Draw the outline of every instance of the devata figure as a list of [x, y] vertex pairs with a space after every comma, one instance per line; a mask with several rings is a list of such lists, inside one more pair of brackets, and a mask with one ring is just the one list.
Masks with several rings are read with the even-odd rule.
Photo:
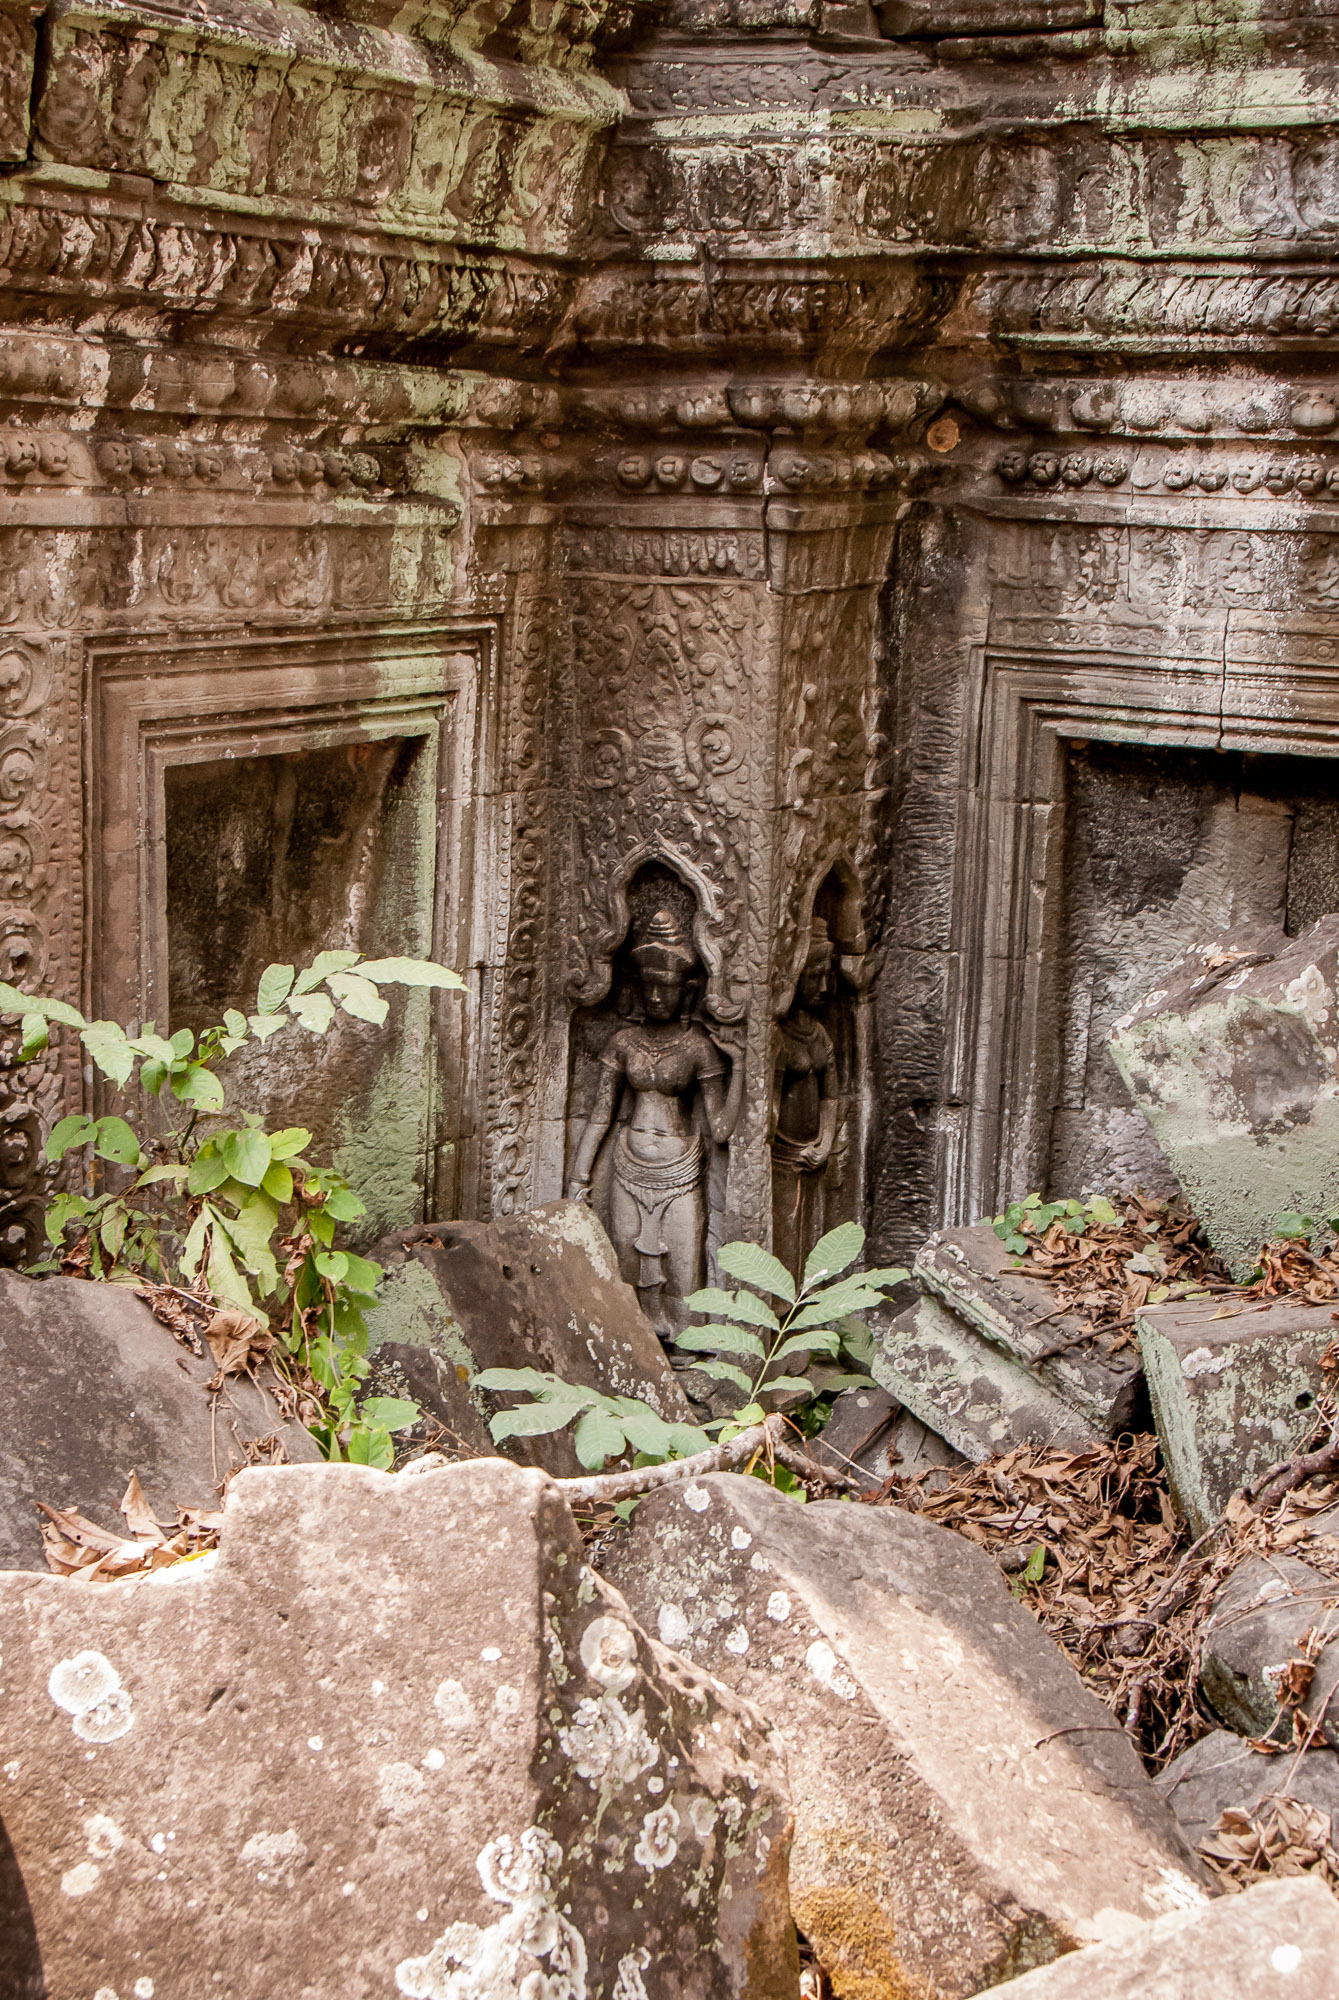
[[615, 1119], [608, 1221], [624, 1278], [636, 1287], [644, 1309], [662, 1337], [675, 1331], [683, 1316], [675, 1304], [702, 1284], [707, 1215], [704, 1182], [707, 1138], [723, 1146], [734, 1132], [741, 1108], [744, 1072], [740, 1037], [730, 1030], [708, 1029], [692, 1016], [684, 1000], [697, 955], [671, 910], [657, 907], [631, 950], [644, 1019], [616, 1028], [599, 1056], [600, 1076], [596, 1096], [574, 1156], [568, 1191], [570, 1199], [588, 1200], [596, 1159]]
[[779, 1023], [773, 1094], [773, 1250], [783, 1264], [798, 1278], [808, 1252], [823, 1232], [825, 1177], [837, 1134], [840, 1106], [839, 1085], [833, 1039], [817, 1012], [827, 999], [833, 961], [833, 948], [826, 923], [817, 917], [812, 924], [809, 947], [791, 1012]]

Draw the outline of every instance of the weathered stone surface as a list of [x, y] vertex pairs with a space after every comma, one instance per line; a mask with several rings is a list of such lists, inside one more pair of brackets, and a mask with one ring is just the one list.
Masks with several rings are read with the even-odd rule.
[[1020, 1269], [992, 1227], [985, 1225], [940, 1232], [930, 1238], [916, 1256], [915, 1278], [992, 1345], [1026, 1365], [1045, 1390], [1100, 1435], [1114, 1436], [1131, 1425], [1141, 1384], [1138, 1357], [1127, 1347], [1113, 1348], [1115, 1336], [1106, 1331], [1082, 1339], [1083, 1320], [1076, 1314], [1057, 1310], [1055, 1291]]
[[1279, 1798], [1289, 1798], [1321, 1809], [1339, 1826], [1339, 1752], [1325, 1746], [1306, 1751], [1300, 1758], [1290, 1752], [1280, 1756], [1253, 1749], [1241, 1736], [1229, 1730], [1215, 1730], [1192, 1745], [1154, 1779], [1155, 1786], [1173, 1810], [1187, 1839], [1196, 1843], [1216, 1826], [1222, 1813], [1232, 1807], [1255, 1813]]
[[906, 1475], [945, 1469], [965, 1462], [961, 1454], [909, 1412], [885, 1389], [850, 1389], [835, 1397], [829, 1420], [810, 1448], [821, 1460], [874, 1490], [893, 1474]]
[[[373, 1342], [431, 1349], [440, 1359], [438, 1391], [427, 1403], [447, 1429], [488, 1449], [486, 1416], [519, 1400], [509, 1392], [468, 1391], [468, 1378], [488, 1367], [533, 1368], [606, 1393], [643, 1399], [669, 1421], [692, 1421], [691, 1409], [634, 1291], [620, 1278], [612, 1248], [593, 1212], [582, 1202], [558, 1202], [489, 1224], [453, 1223], [432, 1226], [378, 1247], [389, 1273], [381, 1302], [369, 1319]], [[547, 1436], [508, 1439], [506, 1454], [562, 1477], [580, 1473], [569, 1430]]]
[[[211, 1356], [195, 1357], [127, 1287], [62, 1278], [35, 1281], [0, 1270], [0, 1568], [39, 1569], [43, 1562], [37, 1503], [76, 1507], [100, 1526], [126, 1533], [118, 1507], [133, 1469], [158, 1519], [170, 1525], [180, 1507], [214, 1508], [223, 1480], [252, 1458], [277, 1454], [297, 1462], [320, 1459], [316, 1441], [297, 1424], [286, 1422], [266, 1386], [229, 1376], [215, 1399], [205, 1387], [217, 1370]], [[275, 1380], [263, 1367], [259, 1384]]]
[[1247, 1275], [1279, 1215], [1290, 1210], [1323, 1219], [1332, 1203], [1335, 1158], [1339, 1157], [1339, 1019], [1336, 1015], [1336, 969], [1339, 964], [1339, 916], [1329, 916], [1297, 938], [1253, 930], [1226, 933], [1203, 944], [1119, 1024], [1111, 1052], [1211, 1241], [1240, 1275]]
[[1135, 1318], [1151, 1401], [1174, 1498], [1198, 1534], [1216, 1521], [1233, 1492], [1303, 1446], [1315, 1425], [1315, 1403], [1326, 1382], [1319, 1363], [1337, 1332], [1329, 1309], [1282, 1302], [1253, 1302], [1228, 1308], [1213, 1297], [1143, 1309]]
[[[1314, 1669], [1300, 1712], [1318, 1726], [1318, 1736], [1339, 1743], [1339, 1584], [1297, 1559], [1277, 1554], [1242, 1563], [1218, 1593], [1202, 1641], [1200, 1684], [1208, 1704], [1224, 1723], [1243, 1736], [1266, 1738], [1275, 1732], [1291, 1661], [1301, 1659], [1303, 1640], [1315, 1633], [1318, 1642], [1308, 1649]], [[1292, 1736], [1290, 1716], [1283, 1737]]]
[[899, 1511], [833, 1501], [800, 1507], [755, 1479], [721, 1473], [649, 1496], [606, 1563], [640, 1620], [769, 1714], [786, 1745], [796, 1817], [790, 1888], [796, 1919], [845, 2000], [892, 2000], [912, 1990], [964, 1996], [1103, 1933], [1118, 1917], [1143, 1918], [1198, 1895], [1199, 1872], [1127, 1740], [1015, 1600], [989, 1559], [943, 1529]]
[[919, 1304], [896, 1316], [871, 1315], [869, 1324], [876, 1341], [871, 1371], [874, 1379], [959, 1452], [976, 1463], [1025, 1443], [1055, 1442], [1064, 1448], [1082, 1450], [1097, 1441], [1097, 1432], [1079, 1414], [1048, 1390], [1036, 1372], [995, 1344], [933, 1296], [925, 1296]]
[[46, 1988], [31, 1964], [11, 1993], [81, 2000], [97, 1991], [307, 2000], [450, 2000], [468, 1991], [634, 1999], [663, 1982], [686, 1995], [771, 1999], [795, 1992], [798, 1970], [784, 1902], [789, 1821], [778, 1756], [757, 1714], [640, 1632], [617, 1593], [587, 1570], [571, 1515], [544, 1474], [493, 1460], [401, 1477], [328, 1465], [247, 1472], [232, 1486], [219, 1553], [137, 1584], [96, 1587], [28, 1574], [0, 1578], [6, 1698], [0, 1729], [0, 1814], [21, 1875]]
[[1221, 1898], [1199, 1910], [1168, 1914], [1125, 1939], [1096, 1946], [998, 1988], [1010, 2000], [1151, 2000], [1272, 2000], [1335, 2000], [1339, 1993], [1339, 1904], [1320, 1881], [1314, 1878], [1261, 1882], [1240, 1895]]

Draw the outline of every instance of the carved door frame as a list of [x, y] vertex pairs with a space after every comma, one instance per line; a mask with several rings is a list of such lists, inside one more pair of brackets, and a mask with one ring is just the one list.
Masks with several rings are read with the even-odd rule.
[[947, 1094], [965, 1108], [960, 1123], [948, 1130], [940, 1182], [946, 1222], [973, 1222], [1019, 1192], [1038, 1186], [1047, 1162], [1060, 1041], [1058, 1025], [1068, 743], [1095, 740], [1151, 747], [1339, 757], [1339, 619], [1233, 610], [1225, 616], [1221, 649], [1175, 652], [1176, 633], [1167, 632], [1165, 650], [1151, 653], [1148, 632], [1130, 633], [1124, 651], [1115, 628], [1062, 617], [996, 619], [986, 642], [972, 648], [975, 722], [965, 744], [962, 829], [954, 887], [952, 957], [960, 984], [948, 1059]]

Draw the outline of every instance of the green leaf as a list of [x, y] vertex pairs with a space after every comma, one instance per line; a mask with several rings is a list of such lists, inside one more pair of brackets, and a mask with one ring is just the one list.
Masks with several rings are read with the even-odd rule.
[[1313, 1217], [1290, 1211], [1279, 1215], [1276, 1219], [1275, 1228], [1279, 1237], [1291, 1240], [1299, 1239], [1308, 1240], [1316, 1227]]
[[860, 1255], [865, 1243], [865, 1229], [857, 1222], [847, 1222], [828, 1232], [820, 1238], [806, 1260], [803, 1276], [803, 1287], [806, 1291], [826, 1278], [844, 1270]]
[[150, 1057], [169, 1067], [177, 1058], [177, 1052], [169, 1041], [150, 1030], [147, 1030], [130, 1042], [130, 1047], [144, 1057]]
[[707, 1287], [694, 1292], [683, 1301], [692, 1310], [775, 1330], [779, 1328], [779, 1321], [775, 1313], [765, 1302], [749, 1292], [732, 1293], [716, 1287]]
[[599, 1471], [608, 1459], [619, 1456], [625, 1448], [625, 1435], [621, 1423], [608, 1412], [597, 1407], [586, 1411], [577, 1423], [573, 1439], [574, 1449], [580, 1464], [589, 1471]]
[[335, 1005], [328, 995], [318, 992], [311, 992], [296, 996], [290, 996], [285, 1003], [303, 1028], [313, 1033], [324, 1034], [328, 1029], [335, 1016]]
[[739, 1429], [762, 1423], [767, 1414], [761, 1405], [755, 1402], [746, 1405], [734, 1413], [732, 1423]]
[[1106, 1197], [1099, 1195], [1092, 1198], [1087, 1205], [1087, 1213], [1090, 1220], [1098, 1226], [1114, 1224], [1118, 1219], [1115, 1208]]
[[291, 997], [303, 996], [311, 992], [332, 974], [340, 972], [357, 963], [361, 953], [344, 949], [334, 949], [321, 952], [308, 968], [299, 975], [293, 985]]
[[814, 1384], [806, 1378], [786, 1375], [782, 1375], [774, 1378], [768, 1378], [761, 1386], [764, 1391], [780, 1391], [791, 1392], [798, 1391], [812, 1397], [814, 1390]]
[[1032, 1549], [1022, 1573], [1023, 1579], [1026, 1583], [1035, 1585], [1041, 1582], [1044, 1574], [1046, 1559], [1046, 1549], [1044, 1544], [1038, 1543]]
[[333, 973], [327, 980], [327, 986], [345, 1012], [357, 1018], [378, 1024], [384, 1023], [389, 1013], [389, 1003], [370, 981], [352, 973]]
[[[274, 1017], [291, 990], [294, 982], [294, 966], [281, 964], [271, 964], [262, 972], [257, 991], [257, 1012], [260, 1017]], [[253, 1019], [252, 1028], [256, 1025]]]
[[141, 1152], [138, 1138], [128, 1123], [120, 1117], [110, 1116], [98, 1120], [95, 1127], [94, 1150], [98, 1157], [117, 1164], [132, 1165], [139, 1163]]
[[124, 1031], [117, 1023], [106, 1021], [95, 1021], [84, 1027], [80, 1038], [98, 1068], [118, 1086], [125, 1085], [134, 1070], [135, 1057]]
[[0, 982], [0, 1014], [18, 1014], [41, 1013], [45, 1018], [78, 1028], [85, 1026], [85, 1017], [69, 1004], [59, 1000], [35, 995], [26, 995], [6, 982]]
[[674, 1440], [675, 1427], [668, 1424], [647, 1406], [630, 1399], [615, 1399], [620, 1406], [618, 1420], [627, 1439], [643, 1457], [665, 1460], [676, 1447]]
[[342, 1283], [347, 1276], [349, 1266], [347, 1254], [339, 1251], [327, 1250], [315, 1253], [314, 1263], [320, 1275], [333, 1283]]
[[290, 1169], [282, 1162], [272, 1162], [262, 1179], [261, 1186], [266, 1193], [279, 1203], [288, 1203], [293, 1197], [293, 1178]]
[[102, 1243], [113, 1262], [119, 1257], [124, 1243], [128, 1217], [123, 1205], [117, 1204], [103, 1218], [99, 1232]]
[[255, 1275], [263, 1295], [268, 1295], [278, 1285], [278, 1267], [270, 1245], [277, 1222], [277, 1209], [265, 1194], [257, 1193], [231, 1218], [219, 1218], [247, 1268]]
[[776, 1257], [756, 1245], [743, 1242], [735, 1242], [723, 1245], [717, 1254], [717, 1263], [726, 1274], [759, 1290], [781, 1298], [792, 1305], [796, 1296], [795, 1285], [790, 1275]]
[[45, 1156], [49, 1161], [57, 1161], [71, 1150], [91, 1143], [96, 1131], [95, 1121], [85, 1113], [67, 1115], [56, 1123], [46, 1143]]
[[185, 1165], [158, 1165], [147, 1169], [139, 1175], [135, 1183], [136, 1188], [171, 1182], [179, 1188], [187, 1185], [189, 1170]]
[[490, 1420], [489, 1429], [494, 1442], [499, 1443], [512, 1436], [534, 1436], [551, 1434], [565, 1427], [576, 1413], [570, 1404], [558, 1403], [537, 1403], [497, 1412]]
[[910, 1271], [906, 1267], [896, 1266], [892, 1267], [877, 1267], [852, 1275], [860, 1284], [873, 1288], [888, 1289], [906, 1282], [910, 1279]]
[[211, 1209], [205, 1204], [188, 1232], [179, 1260], [182, 1273], [190, 1280], [194, 1279], [204, 1252], [208, 1229], [213, 1218]]
[[248, 1311], [253, 1310], [253, 1302], [249, 1289], [237, 1269], [228, 1244], [226, 1228], [219, 1226], [223, 1219], [216, 1215], [214, 1219], [216, 1226], [211, 1230], [207, 1269], [209, 1282], [215, 1296]]
[[346, 1251], [341, 1253], [345, 1257], [346, 1271], [344, 1281], [350, 1289], [357, 1293], [372, 1294], [385, 1274], [384, 1266]]
[[835, 1358], [839, 1350], [840, 1338], [835, 1329], [819, 1328], [794, 1335], [784, 1341], [770, 1358], [773, 1363], [793, 1353], [804, 1352], [823, 1353]]
[[50, 1044], [46, 1018], [43, 1014], [30, 1012], [23, 1015], [21, 1025], [21, 1042], [19, 1054], [20, 1061], [27, 1061], [44, 1052]]
[[304, 1128], [285, 1128], [269, 1135], [272, 1158], [277, 1161], [285, 1161], [300, 1153], [311, 1142], [312, 1134]]
[[327, 1192], [324, 1201], [325, 1212], [338, 1221], [352, 1221], [366, 1213], [365, 1204], [348, 1187], [336, 1187]]
[[214, 1142], [209, 1142], [200, 1152], [191, 1164], [187, 1185], [189, 1193], [196, 1195], [212, 1192], [230, 1178], [228, 1168]]
[[360, 1415], [365, 1422], [389, 1432], [405, 1429], [418, 1422], [422, 1413], [415, 1402], [402, 1398], [381, 1396], [366, 1398], [360, 1406]]
[[236, 1041], [245, 1040], [247, 1033], [247, 1021], [245, 1015], [235, 1009], [226, 1009], [224, 1015], [224, 1024], [232, 1038]]
[[170, 1073], [167, 1064], [152, 1058], [142, 1061], [140, 1072], [140, 1086], [149, 1093], [156, 1096], [160, 1095]]
[[753, 1385], [749, 1376], [741, 1369], [730, 1363], [719, 1360], [708, 1360], [698, 1364], [703, 1373], [715, 1379], [731, 1382], [747, 1395], [751, 1394]]
[[278, 1030], [287, 1025], [288, 1017], [284, 1015], [259, 1013], [249, 1017], [249, 1023], [253, 1036], [263, 1044]]
[[192, 1104], [205, 1113], [222, 1110], [225, 1101], [223, 1088], [218, 1078], [208, 1069], [197, 1063], [190, 1063], [182, 1074], [172, 1077], [172, 1093], [181, 1101]]
[[246, 1186], [259, 1187], [271, 1165], [272, 1151], [270, 1140], [263, 1132], [252, 1129], [223, 1134], [219, 1141], [220, 1155], [232, 1177]]
[[434, 962], [405, 957], [393, 957], [361, 963], [358, 968], [359, 975], [375, 984], [394, 983], [407, 986], [463, 989], [465, 982], [458, 974]]
[[844, 1280], [818, 1294], [787, 1321], [788, 1328], [795, 1330], [883, 1305], [883, 1294], [865, 1286], [861, 1277]]
[[181, 1028], [170, 1037], [170, 1046], [175, 1059], [182, 1060], [190, 1056], [195, 1045], [195, 1037], [189, 1028]]
[[874, 1389], [878, 1386], [868, 1374], [852, 1373], [837, 1369], [815, 1368], [808, 1378], [814, 1391], [822, 1395], [837, 1394], [849, 1388]]
[[575, 1407], [584, 1407], [596, 1398], [596, 1392], [565, 1382], [561, 1378], [529, 1368], [516, 1369], [497, 1367], [484, 1370], [471, 1377], [471, 1386], [497, 1391], [526, 1392], [553, 1399], [568, 1401]]
[[722, 1324], [685, 1329], [674, 1336], [675, 1345], [681, 1349], [706, 1352], [714, 1351], [751, 1355], [761, 1359], [765, 1352], [764, 1344], [758, 1336], [743, 1328]]
[[333, 1244], [336, 1225], [334, 1219], [319, 1209], [310, 1212], [307, 1218], [307, 1226], [314, 1238], [328, 1248]]

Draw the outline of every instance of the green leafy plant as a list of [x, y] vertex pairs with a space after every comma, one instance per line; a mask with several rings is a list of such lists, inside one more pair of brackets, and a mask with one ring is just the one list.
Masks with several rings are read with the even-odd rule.
[[312, 1134], [299, 1126], [270, 1132], [255, 1113], [229, 1119], [219, 1067], [240, 1049], [293, 1027], [324, 1036], [339, 1012], [380, 1025], [389, 1013], [382, 987], [459, 988], [463, 982], [445, 967], [414, 958], [365, 959], [355, 950], [328, 950], [300, 973], [291, 965], [270, 965], [260, 979], [255, 1013], [233, 1011], [197, 1036], [185, 1028], [166, 1038], [149, 1022], [136, 1034], [111, 1021], [89, 1021], [70, 1005], [0, 984], [0, 1014], [21, 1016], [21, 1058], [33, 1059], [46, 1050], [52, 1025], [72, 1029], [98, 1069], [119, 1089], [136, 1082], [154, 1106], [155, 1131], [141, 1135], [123, 1115], [72, 1114], [56, 1123], [45, 1152], [53, 1164], [78, 1151], [90, 1155], [85, 1192], [61, 1192], [47, 1208], [46, 1232], [55, 1254], [35, 1269], [84, 1269], [93, 1278], [167, 1285], [177, 1275], [196, 1297], [238, 1309], [271, 1325], [315, 1406], [309, 1425], [327, 1457], [388, 1467], [393, 1461], [392, 1434], [418, 1419], [417, 1405], [397, 1397], [358, 1398], [369, 1371], [367, 1313], [382, 1267], [336, 1244], [338, 1230], [365, 1214], [364, 1205], [340, 1172], [309, 1158]]
[[991, 1218], [993, 1228], [1011, 1254], [1022, 1255], [1058, 1220], [1070, 1235], [1083, 1236], [1090, 1227], [1107, 1225], [1118, 1221], [1116, 1210], [1104, 1196], [1094, 1196], [1086, 1204], [1070, 1198], [1044, 1202], [1040, 1194], [1035, 1192], [1008, 1205], [1002, 1214]]
[[1339, 1236], [1339, 1215], [1329, 1215], [1319, 1219], [1298, 1212], [1290, 1211], [1278, 1215], [1275, 1220], [1275, 1233], [1278, 1238], [1291, 1241], [1300, 1241], [1308, 1246], [1315, 1235], [1326, 1232]]
[[[885, 1302], [888, 1291], [909, 1277], [901, 1266], [846, 1274], [864, 1249], [865, 1231], [850, 1222], [827, 1233], [809, 1254], [799, 1286], [776, 1256], [748, 1242], [727, 1243], [716, 1255], [722, 1273], [739, 1281], [741, 1289], [703, 1288], [684, 1301], [693, 1311], [710, 1316], [706, 1324], [686, 1328], [674, 1338], [681, 1351], [712, 1357], [696, 1364], [706, 1374], [739, 1390], [745, 1401], [729, 1418], [713, 1418], [705, 1426], [670, 1425], [639, 1399], [604, 1396], [534, 1370], [492, 1369], [473, 1377], [475, 1387], [531, 1394], [534, 1401], [495, 1413], [489, 1425], [494, 1439], [556, 1432], [575, 1420], [574, 1447], [582, 1465], [593, 1471], [631, 1448], [642, 1464], [690, 1455], [765, 1419], [764, 1395], [780, 1394], [803, 1399], [791, 1416], [803, 1417], [823, 1398], [850, 1387], [875, 1385], [863, 1370], [873, 1358], [873, 1340], [858, 1314]], [[800, 1490], [793, 1476], [778, 1466], [771, 1475], [786, 1490]], [[806, 1374], [773, 1372], [804, 1357]], [[814, 1356], [835, 1365], [812, 1368]]]

